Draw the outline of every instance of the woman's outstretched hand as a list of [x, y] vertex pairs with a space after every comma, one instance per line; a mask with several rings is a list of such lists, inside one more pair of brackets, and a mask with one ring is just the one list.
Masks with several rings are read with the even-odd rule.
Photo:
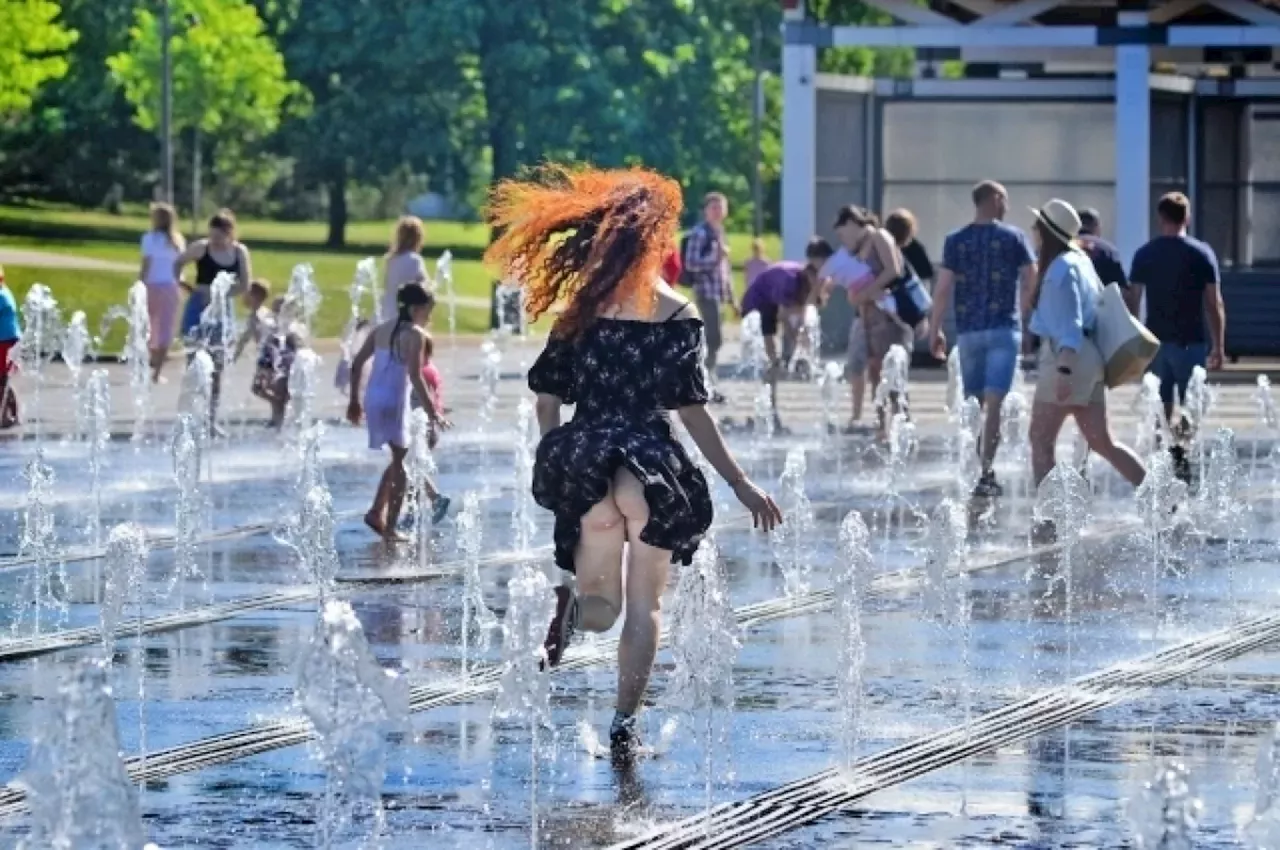
[[734, 494], [752, 515], [754, 527], [768, 532], [783, 522], [782, 512], [772, 498], [760, 488], [748, 479], [742, 479], [733, 486]]

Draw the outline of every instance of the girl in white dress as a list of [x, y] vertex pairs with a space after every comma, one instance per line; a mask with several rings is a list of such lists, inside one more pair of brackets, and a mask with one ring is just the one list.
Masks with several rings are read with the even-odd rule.
[[[428, 417], [433, 434], [451, 427], [438, 410], [423, 378], [423, 366], [431, 351], [431, 338], [425, 329], [435, 303], [434, 297], [420, 284], [410, 283], [398, 289], [397, 316], [380, 324], [367, 337], [353, 361], [348, 420], [356, 425], [365, 417], [371, 450], [389, 446], [392, 460], [382, 475], [372, 506], [365, 517], [365, 524], [385, 539], [395, 541], [404, 539], [395, 531], [408, 482], [404, 462], [409, 446], [410, 390], [416, 392]], [[440, 494], [432, 481], [428, 480], [424, 485], [433, 506], [433, 522], [439, 522], [448, 511], [449, 500]], [[363, 408], [360, 399], [360, 376], [371, 357], [372, 365], [365, 389]]]

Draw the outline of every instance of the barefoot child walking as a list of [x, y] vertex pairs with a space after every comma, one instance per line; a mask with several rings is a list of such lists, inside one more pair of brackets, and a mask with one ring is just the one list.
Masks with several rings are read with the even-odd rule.
[[[366, 339], [353, 361], [348, 419], [354, 424], [359, 424], [363, 413], [366, 421], [370, 448], [379, 450], [385, 445], [391, 450], [391, 461], [382, 476], [365, 523], [385, 539], [393, 541], [404, 539], [395, 531], [408, 482], [404, 462], [409, 446], [410, 390], [420, 399], [428, 417], [433, 434], [449, 428], [423, 378], [424, 358], [429, 356], [431, 340], [425, 329], [434, 306], [434, 298], [421, 284], [409, 283], [397, 292], [397, 317], [378, 325]], [[440, 522], [448, 508], [448, 500], [442, 497], [431, 480], [423, 483], [433, 506], [433, 522]], [[360, 400], [360, 376], [371, 357], [372, 366], [365, 390], [363, 410]]]

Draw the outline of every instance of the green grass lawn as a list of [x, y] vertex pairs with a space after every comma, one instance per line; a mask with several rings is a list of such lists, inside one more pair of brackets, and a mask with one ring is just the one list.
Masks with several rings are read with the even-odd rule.
[[[353, 222], [347, 227], [347, 246], [338, 250], [324, 248], [325, 224], [243, 220], [239, 223], [240, 235], [251, 250], [254, 275], [267, 278], [282, 293], [296, 264], [310, 264], [324, 296], [316, 328], [319, 337], [338, 336], [349, 314], [348, 287], [360, 258], [383, 255], [395, 223], [391, 221]], [[148, 223], [144, 212], [122, 215], [39, 205], [35, 206], [0, 206], [0, 246], [101, 259], [132, 266], [138, 262], [138, 242]], [[110, 305], [123, 304], [135, 271], [87, 271], [7, 265], [6, 275], [20, 303], [30, 283], [41, 282], [51, 287], [67, 318], [76, 310], [84, 310], [93, 329]], [[489, 231], [481, 224], [427, 222], [427, 243], [423, 252], [432, 271], [435, 258], [446, 249], [452, 251], [455, 284], [458, 295], [488, 299], [493, 279], [481, 261]], [[458, 308], [458, 332], [476, 333], [488, 330], [488, 311], [474, 308]], [[730, 234], [731, 252], [739, 265], [750, 256], [750, 235]], [[767, 256], [778, 257], [781, 249], [777, 235], [765, 239]], [[442, 335], [448, 328], [443, 308], [434, 319], [435, 332]]]

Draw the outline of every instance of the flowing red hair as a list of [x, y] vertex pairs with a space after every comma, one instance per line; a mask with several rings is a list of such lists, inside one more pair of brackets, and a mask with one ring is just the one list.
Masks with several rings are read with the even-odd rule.
[[559, 301], [568, 302], [552, 333], [574, 338], [591, 326], [604, 306], [628, 304], [639, 312], [653, 311], [661, 268], [672, 243], [683, 201], [678, 183], [645, 168], [606, 170], [543, 165], [526, 180], [502, 180], [491, 192], [487, 221], [501, 233], [484, 256], [504, 279], [514, 279], [524, 288], [526, 312], [535, 320]]

